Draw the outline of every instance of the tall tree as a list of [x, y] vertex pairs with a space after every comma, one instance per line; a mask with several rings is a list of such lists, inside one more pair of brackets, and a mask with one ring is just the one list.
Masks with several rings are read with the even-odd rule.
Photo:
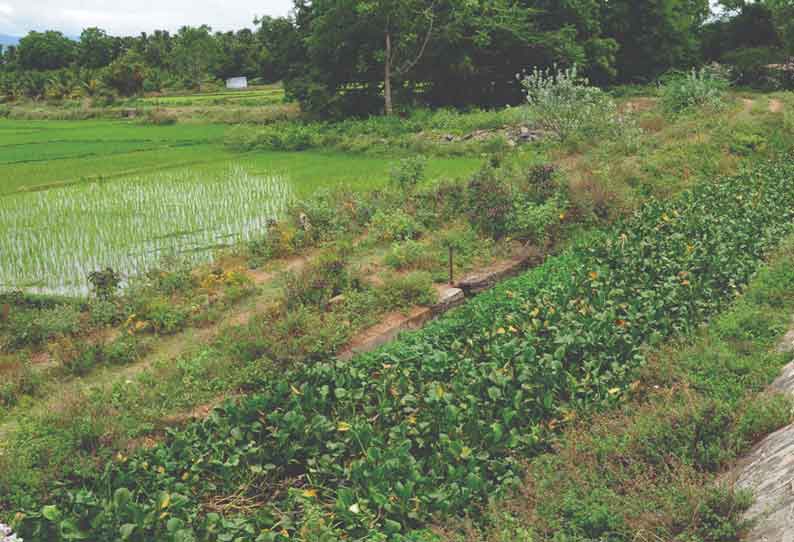
[[603, 0], [605, 33], [621, 45], [617, 55], [617, 67], [620, 79], [629, 82], [648, 81], [674, 67], [689, 67], [700, 62], [699, 30], [709, 14], [709, 0]]
[[199, 27], [184, 26], [180, 29], [176, 37], [176, 44], [173, 51], [174, 66], [184, 78], [187, 85], [200, 90], [204, 79], [217, 58], [218, 50], [217, 43], [211, 33], [211, 28], [205, 24]]
[[91, 69], [98, 69], [108, 65], [113, 59], [114, 40], [103, 30], [98, 28], [87, 28], [81, 33], [80, 40], [78, 44], [78, 52], [77, 59], [80, 67]]
[[20, 40], [17, 50], [19, 67], [24, 70], [53, 70], [67, 67], [75, 59], [77, 46], [75, 42], [56, 31], [47, 31], [42, 33], [33, 31]]

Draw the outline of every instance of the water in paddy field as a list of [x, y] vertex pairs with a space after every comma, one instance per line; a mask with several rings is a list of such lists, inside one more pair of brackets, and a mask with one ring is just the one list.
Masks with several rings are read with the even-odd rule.
[[279, 217], [292, 198], [292, 188], [285, 176], [250, 175], [242, 166], [231, 166], [225, 171], [213, 173], [185, 170], [100, 182], [82, 183], [58, 189], [0, 197], [0, 290], [22, 289], [29, 292], [70, 295], [79, 295], [88, 293], [88, 273], [110, 267], [126, 276], [138, 274], [154, 267], [167, 255], [179, 255], [196, 263], [210, 261], [214, 249], [250, 239], [266, 232], [268, 220]]

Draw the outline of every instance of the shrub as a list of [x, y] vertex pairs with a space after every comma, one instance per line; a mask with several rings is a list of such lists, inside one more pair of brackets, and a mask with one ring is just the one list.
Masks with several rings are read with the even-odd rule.
[[109, 326], [117, 324], [122, 320], [122, 314], [115, 302], [100, 299], [95, 301], [90, 304], [90, 321], [93, 326]]
[[156, 333], [165, 334], [173, 334], [183, 329], [187, 322], [189, 314], [187, 310], [181, 307], [175, 305], [168, 299], [161, 297], [155, 297], [147, 302], [143, 310], [138, 315], [140, 320], [148, 323]]
[[63, 337], [50, 346], [50, 352], [53, 357], [67, 373], [77, 376], [82, 376], [86, 374], [93, 368], [102, 362], [103, 356], [103, 351], [100, 345], [85, 343], [80, 342], [68, 337]]
[[16, 349], [28, 346], [39, 346], [48, 341], [59, 337], [72, 335], [78, 333], [80, 329], [80, 311], [72, 305], [59, 305], [51, 308], [37, 309], [19, 308], [11, 312], [6, 326], [7, 340], [6, 348]]
[[93, 291], [97, 298], [104, 300], [112, 299], [116, 294], [121, 283], [121, 275], [109, 267], [104, 270], [92, 272], [88, 276], [88, 280], [92, 287]]
[[390, 182], [404, 193], [409, 193], [424, 179], [427, 160], [423, 155], [410, 158], [403, 159], [392, 166], [390, 173]]
[[176, 124], [178, 121], [178, 117], [175, 113], [160, 109], [155, 109], [153, 110], [149, 110], [141, 121], [141, 123], [159, 126], [168, 126]]
[[589, 84], [588, 80], [579, 76], [576, 66], [563, 70], [555, 69], [543, 70], [535, 68], [532, 73], [525, 76], [521, 82], [530, 105], [537, 118], [537, 122], [544, 128], [554, 133], [560, 140], [565, 140], [578, 133], [590, 133], [597, 132], [610, 124], [616, 115], [617, 109], [615, 103], [605, 92]]
[[285, 299], [287, 307], [293, 308], [302, 305], [324, 306], [333, 297], [340, 294], [350, 286], [351, 279], [347, 269], [347, 265], [349, 258], [349, 250], [346, 246], [330, 250], [320, 255], [315, 262], [298, 272], [285, 274]]
[[468, 198], [468, 215], [471, 223], [485, 235], [494, 239], [503, 238], [508, 232], [509, 228], [508, 223], [513, 204], [513, 196], [511, 188], [497, 169], [491, 166], [484, 166], [470, 181], [467, 188]]
[[433, 286], [432, 274], [424, 271], [415, 271], [405, 276], [395, 275], [386, 277], [384, 287], [378, 292], [383, 305], [391, 309], [408, 308], [417, 305], [431, 305], [437, 302], [438, 298]]
[[416, 219], [401, 209], [386, 211], [378, 209], [375, 213], [368, 226], [370, 237], [379, 242], [384, 242], [405, 241], [411, 239], [415, 239], [420, 236], [422, 228]]
[[391, 268], [395, 270], [418, 269], [429, 270], [437, 266], [438, 262], [437, 256], [430, 247], [420, 242], [408, 239], [407, 241], [399, 243], [393, 243], [391, 247], [384, 258], [384, 263]]
[[543, 203], [537, 203], [524, 196], [520, 195], [514, 199], [508, 223], [509, 233], [514, 237], [539, 243], [543, 242], [547, 239], [551, 226], [558, 224], [563, 218], [568, 203], [561, 198], [553, 198]]
[[13, 358], [9, 360], [0, 359], [0, 402], [0, 406], [11, 407], [16, 405], [21, 395], [33, 395], [38, 392], [42, 384], [43, 378], [40, 372], [33, 370], [29, 360], [17, 359]]
[[694, 69], [687, 73], [674, 73], [664, 78], [660, 89], [662, 106], [668, 114], [677, 114], [690, 110], [703, 107], [715, 109], [721, 109], [726, 105], [725, 94], [730, 84], [722, 71], [715, 68], [701, 68], [700, 70]]
[[775, 72], [771, 71], [767, 66], [780, 63], [783, 59], [780, 51], [772, 48], [760, 47], [756, 48], [742, 48], [723, 54], [722, 61], [729, 65], [731, 77], [736, 84], [749, 86], [761, 90], [775, 90], [781, 88], [782, 82]]

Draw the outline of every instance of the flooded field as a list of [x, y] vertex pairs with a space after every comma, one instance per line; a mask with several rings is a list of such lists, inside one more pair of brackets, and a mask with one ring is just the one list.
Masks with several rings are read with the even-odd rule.
[[211, 259], [214, 249], [245, 240], [266, 230], [267, 221], [277, 217], [292, 198], [291, 185], [284, 176], [251, 174], [242, 165], [229, 165], [226, 169], [213, 172], [186, 169], [102, 182], [84, 182], [57, 189], [17, 194], [0, 198], [0, 274], [0, 289], [20, 288], [43, 293], [78, 294], [87, 292], [87, 274], [109, 266], [127, 276], [149, 269], [165, 256], [175, 255], [189, 260], [204, 261]]

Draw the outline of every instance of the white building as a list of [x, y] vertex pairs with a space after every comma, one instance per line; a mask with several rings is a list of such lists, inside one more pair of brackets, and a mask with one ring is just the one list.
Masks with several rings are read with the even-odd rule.
[[248, 87], [247, 77], [234, 77], [226, 80], [226, 89], [247, 89]]

